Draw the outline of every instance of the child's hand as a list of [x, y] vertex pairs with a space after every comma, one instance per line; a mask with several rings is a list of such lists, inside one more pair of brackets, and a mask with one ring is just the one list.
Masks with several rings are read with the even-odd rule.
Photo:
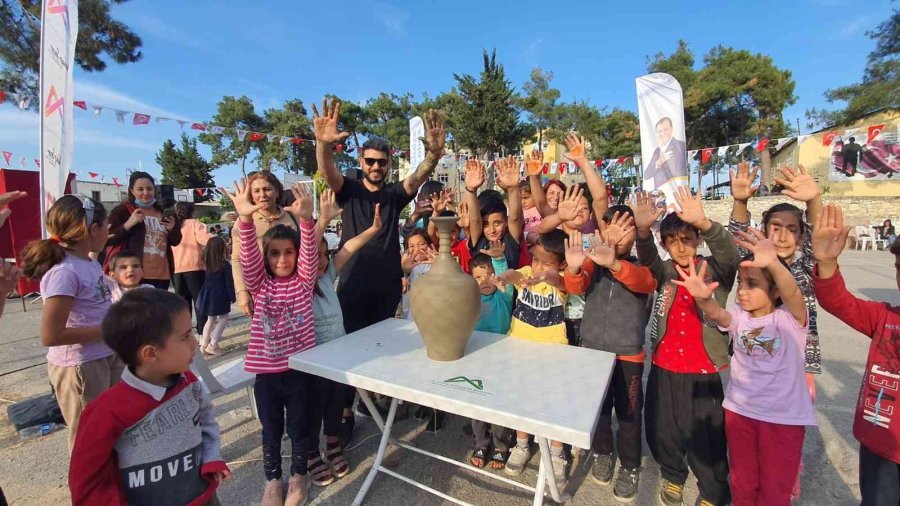
[[291, 192], [294, 194], [295, 200], [288, 209], [293, 215], [299, 219], [308, 221], [312, 220], [313, 206], [313, 200], [312, 196], [306, 188], [304, 184], [300, 183], [294, 183], [291, 188]]
[[796, 172], [788, 167], [782, 167], [781, 171], [783, 178], [776, 177], [775, 182], [780, 185], [784, 186], [782, 193], [793, 199], [804, 202], [809, 202], [821, 195], [821, 190], [810, 173], [806, 171], [803, 166], [798, 165]]
[[586, 259], [583, 240], [583, 236], [581, 232], [575, 231], [564, 241], [565, 253], [565, 258], [567, 265], [567, 270], [574, 275], [579, 273]]
[[695, 227], [700, 230], [706, 230], [711, 226], [710, 221], [706, 216], [702, 206], [701, 194], [693, 195], [689, 187], [685, 186], [677, 186], [675, 194], [675, 199], [681, 209], [678, 213], [679, 218], [683, 221]]
[[502, 292], [506, 292], [507, 286], [506, 282], [504, 281], [496, 275], [492, 275], [488, 278], [488, 282], [493, 285]]
[[719, 285], [718, 281], [707, 284], [704, 280], [706, 275], [707, 265], [707, 261], [702, 261], [699, 272], [695, 270], [694, 262], [689, 267], [689, 271], [685, 272], [681, 267], [675, 264], [675, 266], [683, 281], [677, 280], [671, 281], [676, 285], [684, 287], [696, 300], [707, 300], [712, 298], [715, 290]]
[[505, 245], [502, 241], [498, 240], [496, 241], [489, 241], [489, 249], [481, 249], [480, 252], [485, 254], [489, 256], [494, 259], [499, 259], [503, 257], [505, 253]]
[[526, 174], [529, 176], [537, 176], [541, 174], [543, 162], [543, 153], [539, 150], [534, 149], [530, 156], [526, 155], [525, 163], [526, 165]]
[[380, 203], [376, 203], [374, 210], [373, 222], [371, 226], [369, 230], [378, 231], [382, 228], [382, 220], [380, 212]]
[[404, 251], [401, 257], [401, 266], [402, 270], [406, 273], [410, 272], [417, 264], [415, 256], [412, 251], [408, 250]]
[[760, 186], [753, 186], [759, 170], [758, 166], [754, 168], [752, 172], [750, 170], [750, 162], [742, 162], [738, 164], [737, 173], [732, 169], [729, 170], [730, 175], [731, 191], [734, 200], [745, 201], [749, 200], [755, 193]]
[[232, 474], [230, 470], [226, 469], [226, 470], [215, 473], [214, 477], [215, 481], [219, 484], [231, 478]]
[[468, 229], [469, 225], [469, 220], [468, 207], [465, 202], [460, 202], [458, 206], [458, 217], [457, 224], [460, 228], [464, 230]]
[[453, 200], [453, 189], [448, 187], [443, 189], [440, 193], [435, 193], [431, 195], [431, 201], [433, 212], [432, 211], [433, 216], [439, 216], [441, 212], [442, 212], [448, 208]]
[[465, 182], [466, 190], [474, 193], [485, 183], [485, 165], [478, 160], [473, 158], [466, 159], [466, 169]]
[[233, 182], [234, 193], [229, 192], [223, 188], [218, 189], [230, 198], [236, 211], [239, 215], [242, 221], [248, 222], [252, 221], [252, 214], [266, 206], [266, 204], [262, 203], [253, 204], [251, 200], [251, 189], [245, 178], [242, 178], [240, 182]]
[[836, 263], [837, 259], [845, 247], [851, 227], [844, 225], [842, 209], [834, 204], [828, 204], [820, 214], [813, 230], [811, 238], [813, 253], [819, 263]]
[[325, 223], [329, 223], [333, 220], [341, 215], [343, 211], [337, 204], [334, 192], [330, 188], [323, 191], [320, 200], [320, 204], [319, 211], [321, 219], [325, 220]]
[[587, 160], [585, 153], [584, 139], [579, 137], [571, 133], [567, 135], [565, 141], [568, 151], [568, 152], [563, 155], [566, 159], [576, 163]]
[[609, 269], [616, 263], [616, 243], [610, 236], [603, 237], [600, 233], [596, 233], [589, 236], [590, 248], [585, 252], [587, 257], [597, 265]]
[[652, 196], [646, 192], [637, 192], [631, 206], [634, 216], [634, 223], [638, 230], [643, 230], [648, 231], [659, 218], [665, 212], [665, 208], [657, 208]]
[[18, 280], [22, 275], [22, 270], [12, 263], [8, 263], [4, 261], [0, 261], [0, 297], [6, 298], [9, 293], [16, 288]]
[[572, 185], [567, 188], [564, 195], [564, 198], [559, 202], [557, 212], [560, 221], [564, 223], [573, 220], [577, 217], [578, 207], [579, 200], [583, 197], [583, 190], [580, 185]]
[[498, 166], [497, 179], [498, 185], [505, 190], [517, 187], [520, 179], [519, 176], [519, 163], [515, 156], [511, 155], [498, 161]]
[[610, 241], [613, 245], [624, 244], [631, 239], [635, 233], [634, 218], [627, 213], [620, 214], [617, 210], [614, 214], [609, 224], [602, 220], [600, 222], [600, 230], [602, 233], [601, 239], [605, 242]]
[[757, 229], [750, 227], [747, 232], [739, 231], [735, 232], [741, 239], [734, 239], [738, 245], [754, 254], [754, 259], [740, 262], [740, 266], [745, 267], [755, 267], [764, 269], [779, 262], [774, 244], [774, 242]]

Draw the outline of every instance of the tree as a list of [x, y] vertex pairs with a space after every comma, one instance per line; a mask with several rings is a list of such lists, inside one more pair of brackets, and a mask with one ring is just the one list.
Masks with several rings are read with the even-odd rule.
[[[162, 169], [162, 184], [172, 184], [177, 188], [187, 189], [200, 188], [210, 188], [215, 186], [213, 180], [210, 165], [197, 150], [197, 139], [188, 137], [185, 133], [182, 133], [180, 150], [170, 139], [165, 141], [162, 148], [156, 155], [156, 161]], [[211, 200], [212, 196], [207, 193], [203, 195], [194, 197], [201, 201]]]
[[875, 30], [867, 32], [868, 36], [876, 41], [876, 47], [868, 56], [862, 82], [826, 91], [825, 96], [829, 103], [846, 102], [844, 109], [833, 111], [811, 109], [806, 112], [810, 127], [843, 124], [859, 119], [879, 109], [900, 107], [900, 31], [900, 11], [894, 9], [892, 15], [877, 26]]
[[504, 67], [496, 61], [496, 49], [489, 55], [487, 51], [483, 51], [483, 69], [478, 79], [468, 74], [453, 74], [457, 84], [456, 92], [461, 99], [457, 110], [452, 111], [455, 141], [459, 146], [468, 148], [477, 154], [490, 156], [499, 152], [518, 152], [520, 142], [528, 136], [525, 129], [518, 121], [519, 110], [516, 105], [517, 97], [505, 75]]
[[[34, 109], [38, 107], [38, 83], [40, 52], [40, 32], [41, 0], [0, 0], [0, 54], [0, 89], [25, 93], [32, 97], [31, 104]], [[142, 58], [142, 41], [128, 26], [110, 16], [110, 3], [120, 4], [128, 0], [80, 0], [79, 5], [79, 28], [76, 47], [75, 62], [83, 71], [98, 72], [105, 70], [108, 60], [121, 64], [137, 62]]]
[[560, 97], [560, 91], [555, 88], [551, 88], [550, 84], [554, 77], [553, 73], [537, 67], [531, 71], [529, 81], [524, 83], [523, 88], [525, 95], [521, 101], [523, 109], [528, 113], [531, 124], [537, 130], [539, 146], [543, 144], [544, 131], [548, 129], [555, 129], [559, 127], [562, 111], [557, 101]]

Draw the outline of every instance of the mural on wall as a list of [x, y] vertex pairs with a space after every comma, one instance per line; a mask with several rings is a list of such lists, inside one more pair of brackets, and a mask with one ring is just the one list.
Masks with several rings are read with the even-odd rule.
[[[842, 136], [833, 136], [830, 143], [831, 149], [829, 180], [837, 182], [859, 181], [900, 180], [900, 124], [887, 130], [883, 124], [870, 127], [868, 132], [862, 131], [858, 133], [849, 130]], [[828, 133], [823, 142], [828, 142]]]

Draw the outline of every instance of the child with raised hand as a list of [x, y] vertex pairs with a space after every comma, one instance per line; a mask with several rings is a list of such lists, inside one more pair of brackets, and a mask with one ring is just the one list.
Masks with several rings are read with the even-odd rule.
[[584, 138], [580, 138], [574, 134], [570, 133], [566, 137], [565, 141], [568, 151], [563, 154], [564, 157], [577, 165], [581, 171], [591, 197], [591, 210], [595, 219], [599, 222], [606, 214], [608, 206], [608, 200], [607, 185], [605, 181], [588, 159], [585, 147], [585, 142]]
[[[523, 254], [522, 240], [523, 236], [523, 219], [521, 200], [519, 192], [519, 164], [515, 157], [511, 156], [498, 161], [497, 184], [506, 191], [509, 211], [500, 198], [486, 198], [482, 206], [478, 204], [477, 191], [484, 182], [484, 172], [479, 162], [472, 160], [472, 178], [467, 161], [466, 189], [465, 202], [471, 214], [469, 221], [470, 235], [470, 250], [474, 256], [478, 251], [489, 248], [491, 242], [500, 241], [504, 244], [507, 263], [510, 268], [518, 268]], [[472, 209], [480, 209], [481, 221], [472, 213]]]
[[307, 473], [308, 441], [308, 392], [311, 376], [288, 368], [288, 357], [315, 345], [314, 317], [312, 307], [312, 296], [317, 280], [318, 251], [316, 239], [312, 197], [300, 183], [291, 188], [296, 200], [287, 210], [297, 219], [299, 231], [278, 224], [264, 235], [262, 255], [257, 244], [253, 214], [266, 204], [252, 204], [249, 184], [244, 180], [234, 184], [234, 194], [222, 189], [232, 201], [239, 216], [237, 224], [240, 243], [240, 259], [245, 282], [255, 302], [250, 331], [250, 341], [245, 361], [245, 371], [256, 374], [255, 397], [262, 427], [263, 463], [266, 481], [262, 504], [282, 504], [281, 438], [286, 430], [292, 442], [290, 480], [285, 504], [293, 506], [306, 503], [310, 481]]
[[117, 505], [121, 504], [194, 505], [219, 504], [215, 496], [218, 485], [232, 475], [220, 453], [220, 437], [213, 406], [200, 381], [190, 370], [196, 345], [188, 303], [177, 294], [151, 288], [130, 290], [108, 312], [102, 323], [103, 340], [128, 366], [122, 375], [122, 380], [90, 403], [84, 411], [69, 469], [69, 483], [73, 505]]
[[200, 344], [200, 348], [203, 353], [211, 355], [218, 355], [222, 353], [218, 343], [228, 324], [228, 320], [231, 307], [236, 301], [235, 287], [232, 275], [232, 267], [227, 260], [229, 256], [226, 243], [221, 237], [215, 236], [208, 239], [203, 252], [206, 269], [205, 281], [197, 297], [196, 308], [198, 314], [207, 315]]
[[143, 277], [142, 260], [142, 255], [139, 255], [129, 250], [120, 250], [111, 257], [108, 263], [109, 269], [109, 276], [113, 282], [111, 285], [111, 298], [113, 303], [118, 302], [127, 291], [141, 287], [153, 288], [153, 285], [145, 284], [141, 283]]
[[[630, 257], [635, 238], [632, 210], [628, 206], [617, 205], [609, 208], [600, 223], [600, 231], [586, 237], [576, 231], [570, 235], [564, 282], [569, 295], [582, 294], [585, 300], [584, 315], [580, 328], [581, 346], [616, 354], [616, 360], [610, 384], [606, 392], [592, 444], [594, 455], [591, 476], [599, 484], [606, 485], [612, 481], [616, 465], [615, 454], [616, 448], [621, 465], [613, 490], [614, 498], [619, 501], [633, 502], [638, 489], [641, 465], [643, 385], [645, 327], [649, 318], [651, 298], [657, 284], [649, 268], [638, 265], [636, 258]], [[615, 408], [618, 427], [615, 444], [611, 425], [613, 408]], [[589, 238], [589, 247], [583, 248], [583, 238]]]
[[814, 408], [804, 375], [808, 315], [803, 296], [793, 276], [780, 259], [774, 241], [751, 227], [750, 233], [738, 232], [740, 246], [751, 253], [740, 264], [735, 305], [725, 311], [714, 298], [718, 282], [706, 282], [707, 263], [703, 262], [697, 270], [692, 263], [687, 270], [675, 266], [682, 278], [673, 283], [688, 290], [705, 317], [729, 332], [734, 351], [731, 361], [731, 375], [723, 403], [729, 459], [731, 491], [734, 504], [791, 504], [791, 494], [800, 463], [806, 426], [817, 426]]
[[47, 212], [46, 223], [49, 239], [33, 241], [22, 252], [24, 277], [39, 280], [43, 302], [40, 327], [41, 344], [48, 347], [47, 357], [49, 378], [64, 419], [69, 429], [68, 440], [70, 453], [74, 444], [81, 414], [87, 404], [119, 380], [125, 365], [102, 340], [100, 325], [111, 304], [111, 282], [91, 255], [100, 252], [104, 247], [108, 238], [108, 222], [106, 210], [99, 202], [84, 196], [66, 195], [57, 199]]
[[699, 195], [693, 196], [687, 187], [678, 187], [675, 197], [682, 211], [665, 216], [660, 225], [661, 243], [672, 259], [664, 261], [659, 257], [650, 229], [665, 210], [656, 206], [651, 196], [641, 192], [632, 206], [637, 234], [637, 252], [640, 263], [650, 269], [657, 284], [657, 294], [649, 325], [652, 357], [645, 399], [645, 431], [649, 448], [660, 468], [661, 477], [659, 503], [666, 505], [682, 505], [684, 485], [688, 476], [688, 464], [697, 478], [701, 505], [726, 505], [730, 500], [724, 418], [721, 406], [724, 394], [719, 371], [728, 365], [728, 336], [717, 328], [705, 324], [690, 293], [673, 282], [680, 278], [675, 266], [686, 269], [703, 259], [696, 254], [701, 241], [706, 241], [711, 253], [707, 259], [710, 279], [719, 283], [715, 300], [723, 306], [733, 285], [739, 261], [737, 250], [729, 231], [706, 217]]
[[[842, 212], [839, 207], [829, 204], [820, 215], [812, 235], [812, 249], [817, 262], [814, 271], [815, 293], [821, 307], [857, 331], [869, 337], [871, 342], [854, 418], [853, 435], [860, 441], [859, 458], [859, 484], [863, 505], [894, 505], [900, 502], [900, 426], [892, 416], [900, 407], [898, 400], [898, 379], [900, 375], [900, 358], [897, 351], [900, 334], [900, 307], [881, 302], [860, 299], [848, 291], [838, 265], [838, 259], [845, 246], [850, 228], [845, 226]], [[898, 288], [900, 290], [900, 241], [895, 241], [889, 250], [893, 254]]]
[[[309, 404], [311, 408], [308, 438], [309, 455], [307, 461], [307, 466], [313, 485], [325, 486], [350, 473], [350, 466], [343, 453], [341, 437], [352, 433], [352, 428], [344, 425], [353, 423], [350, 408], [345, 408], [345, 399], [356, 392], [351, 387], [320, 377], [313, 377]], [[315, 321], [315, 345], [321, 345], [346, 334], [343, 322], [343, 315], [335, 288], [335, 281], [348, 260], [377, 235], [382, 226], [379, 203], [375, 205], [373, 222], [371, 227], [348, 241], [330, 258], [324, 233], [332, 219], [341, 215], [342, 211], [336, 204], [334, 193], [330, 190], [324, 190], [320, 199], [319, 215], [316, 225], [316, 233], [318, 248], [318, 279], [313, 300], [313, 313]], [[324, 433], [326, 441], [325, 454], [320, 453], [319, 429]]]
[[[512, 285], [506, 285], [497, 278], [508, 270], [504, 253], [504, 245], [496, 240], [488, 250], [484, 250], [473, 258], [470, 264], [473, 277], [478, 283], [481, 294], [481, 313], [474, 329], [478, 331], [506, 334], [510, 326], [514, 291]], [[470, 457], [470, 463], [477, 467], [484, 467], [486, 463], [491, 469], [504, 469], [509, 454], [512, 432], [507, 428], [492, 424], [489, 428], [487, 423], [472, 418], [471, 423], [474, 440], [473, 452]]]
[[[508, 334], [512, 337], [554, 344], [568, 344], [564, 319], [564, 309], [567, 296], [560, 271], [566, 268], [566, 234], [558, 229], [540, 236], [535, 247], [532, 264], [515, 270], [509, 270], [498, 276], [503, 283], [514, 285], [519, 290]], [[511, 451], [504, 470], [511, 475], [520, 475], [531, 458], [528, 432], [516, 431], [516, 445]], [[551, 457], [554, 476], [558, 484], [565, 482], [567, 462], [563, 454], [562, 442], [551, 441]]]

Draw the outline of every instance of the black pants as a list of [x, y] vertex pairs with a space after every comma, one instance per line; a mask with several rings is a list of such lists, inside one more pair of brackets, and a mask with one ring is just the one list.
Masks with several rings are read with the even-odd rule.
[[859, 480], [862, 499], [861, 506], [897, 506], [900, 502], [900, 465], [876, 454], [861, 444], [859, 454]]
[[596, 453], [613, 454], [614, 444], [611, 424], [613, 407], [615, 409], [618, 426], [615, 443], [622, 466], [632, 470], [641, 466], [642, 427], [642, 412], [644, 400], [643, 389], [643, 377], [644, 364], [624, 361], [616, 360], [611, 380], [601, 409], [598, 423], [592, 443], [592, 448]]
[[698, 487], [702, 498], [717, 505], [730, 503], [727, 450], [722, 402], [724, 397], [722, 382], [718, 374], [683, 374], [670, 372], [653, 365], [647, 383], [645, 415], [646, 438], [653, 457], [659, 465], [661, 477], [677, 484], [684, 484], [688, 476], [688, 464], [698, 480]]
[[308, 448], [311, 454], [317, 453], [320, 445], [319, 434], [324, 425], [324, 436], [340, 437], [341, 433], [342, 421], [342, 414], [346, 389], [346, 385], [312, 375], [308, 397], [310, 406], [308, 427]]
[[580, 326], [581, 326], [582, 319], [565, 319], [565, 324], [567, 335], [568, 344], [572, 346], [581, 346]]
[[[175, 273], [172, 280], [175, 293], [179, 295], [187, 301], [189, 305], [189, 311], [193, 312], [200, 292], [205, 281], [205, 271], [188, 271], [190, 272]], [[201, 315], [198, 310], [196, 321], [196, 329], [199, 334], [203, 334], [203, 328], [207, 319], [207, 315]]]
[[164, 290], [168, 291], [170, 284], [170, 280], [162, 280], [146, 279], [146, 278], [141, 280], [141, 284], [148, 284], [158, 289]]
[[491, 424], [478, 420], [472, 419], [471, 423], [474, 439], [474, 449], [476, 450], [487, 447], [492, 444], [497, 451], [507, 452], [513, 444], [515, 437], [515, 431], [495, 424]]
[[308, 438], [307, 422], [308, 417], [307, 394], [310, 387], [311, 377], [298, 371], [290, 370], [285, 372], [257, 374], [255, 382], [255, 398], [262, 429], [263, 463], [266, 480], [280, 479], [282, 475], [281, 459], [281, 442], [285, 429], [291, 441], [291, 475], [298, 474], [303, 475], [307, 474]]

